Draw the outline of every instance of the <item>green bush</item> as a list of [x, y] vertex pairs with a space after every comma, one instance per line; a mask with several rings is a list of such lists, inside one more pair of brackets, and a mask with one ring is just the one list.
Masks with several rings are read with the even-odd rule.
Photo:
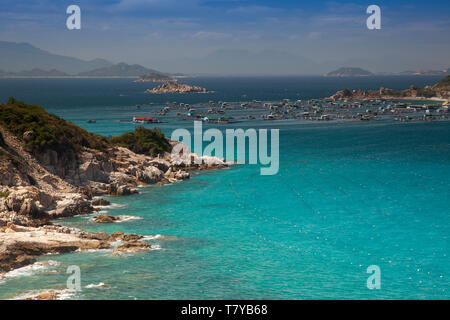
[[[150, 130], [143, 127], [137, 127], [134, 132], [126, 133], [120, 136], [109, 139], [105, 137], [91, 133], [75, 125], [47, 112], [40, 106], [27, 104], [11, 97], [6, 104], [0, 104], [0, 125], [10, 132], [25, 144], [26, 149], [36, 154], [49, 149], [62, 153], [69, 151], [79, 152], [85, 148], [94, 149], [104, 151], [108, 148], [114, 146], [120, 146], [125, 147], [136, 153], [150, 155], [154, 156], [171, 150], [171, 145], [159, 129]], [[31, 132], [28, 136], [26, 140], [24, 138], [24, 132]], [[4, 142], [0, 134], [0, 147]]]
[[417, 96], [428, 98], [434, 97], [436, 95], [434, 91], [430, 89], [419, 88], [417, 91]]
[[6, 192], [0, 192], [0, 198], [7, 198], [9, 196], [10, 192], [8, 191]]
[[342, 91], [344, 97], [348, 97], [352, 96], [352, 91], [347, 88], [343, 89], [343, 93]]
[[[16, 136], [20, 140], [24, 142], [27, 150], [37, 153], [47, 149], [52, 149], [59, 153], [67, 150], [80, 151], [83, 147], [88, 148], [103, 150], [109, 145], [107, 138], [90, 133], [83, 129], [54, 115], [48, 113], [40, 106], [27, 104], [11, 97], [6, 104], [0, 105], [0, 125]], [[29, 139], [24, 141], [23, 136], [26, 131], [32, 132]]]
[[117, 137], [114, 137], [110, 140], [113, 145], [119, 146], [127, 148], [136, 153], [154, 156], [168, 152], [171, 150], [171, 145], [160, 130], [156, 128], [152, 130], [139, 126], [132, 132], [125, 133]]
[[441, 88], [450, 87], [450, 75], [446, 77], [440, 81], [436, 84], [436, 87]]

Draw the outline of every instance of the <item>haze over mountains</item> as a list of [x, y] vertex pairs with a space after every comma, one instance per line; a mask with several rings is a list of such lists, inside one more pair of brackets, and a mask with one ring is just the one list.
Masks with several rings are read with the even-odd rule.
[[0, 76], [5, 77], [61, 77], [70, 76], [93, 77], [127, 77], [154, 76], [160, 78], [164, 78], [164, 73], [135, 64], [131, 65], [124, 63], [113, 64], [113, 63], [104, 59], [96, 59], [89, 61], [82, 60], [77, 58], [53, 54], [49, 52], [42, 50], [27, 43], [19, 43], [0, 41]]
[[[163, 80], [175, 74], [165, 73], [136, 64], [115, 63], [101, 58], [88, 61], [72, 57], [54, 54], [27, 43], [20, 43], [0, 41], [0, 77], [67, 77], [71, 76], [90, 77], [144, 77], [148, 80], [154, 79]], [[282, 51], [267, 51], [254, 53], [244, 50], [228, 50], [215, 51], [203, 57], [182, 59], [177, 61], [171, 61], [166, 67], [171, 70], [175, 69], [182, 70], [191, 74], [230, 75], [251, 75], [253, 69], [263, 70], [269, 75], [316, 75], [323, 74], [324, 69], [332, 70], [337, 68], [334, 63], [325, 63], [319, 64], [309, 59]], [[442, 70], [414, 71], [409, 71], [394, 73], [373, 73], [361, 68], [341, 68], [325, 75], [332, 76], [415, 75], [445, 75], [450, 74], [450, 68]], [[240, 73], [228, 73], [226, 66], [234, 64], [234, 69], [239, 69]]]
[[0, 41], [0, 70], [7, 72], [21, 72], [27, 70], [31, 70], [36, 68], [44, 70], [49, 70], [54, 69], [64, 73], [73, 74], [92, 70], [98, 68], [106, 67], [114, 64], [104, 59], [95, 59], [90, 61], [86, 61], [76, 58], [54, 54], [35, 47], [27, 43], [19, 43]]
[[129, 65], [123, 62], [114, 65], [106, 66], [108, 67], [98, 68], [90, 71], [82, 72], [78, 73], [79, 76], [97, 77], [106, 77], [110, 76], [113, 77], [117, 76], [126, 77], [137, 77], [151, 74], [155, 75], [164, 75], [164, 73], [151, 69], [149, 69], [137, 64]]

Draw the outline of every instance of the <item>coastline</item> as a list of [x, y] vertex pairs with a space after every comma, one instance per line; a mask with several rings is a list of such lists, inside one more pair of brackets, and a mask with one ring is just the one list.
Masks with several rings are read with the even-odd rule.
[[[199, 157], [195, 154], [188, 155], [190, 162], [186, 163], [174, 160], [168, 152], [161, 156], [154, 157], [135, 153], [123, 147], [115, 147], [102, 151], [87, 149], [80, 152], [76, 158], [71, 159], [48, 150], [38, 159], [24, 149], [20, 141], [1, 126], [2, 148], [19, 156], [22, 169], [18, 170], [9, 164], [7, 168], [2, 168], [0, 193], [0, 280], [8, 272], [35, 263], [37, 256], [52, 253], [65, 253], [79, 250], [84, 251], [92, 249], [108, 249], [118, 252], [135, 252], [152, 249], [151, 245], [142, 240], [143, 236], [113, 232], [112, 234], [86, 232], [76, 228], [68, 228], [54, 224], [49, 220], [99, 212], [98, 205], [106, 205], [98, 197], [104, 195], [125, 196], [139, 193], [137, 187], [144, 185], [162, 185], [190, 179], [190, 171], [219, 169], [229, 167], [223, 160], [213, 157]], [[108, 216], [102, 216], [107, 219], [99, 222], [120, 222], [107, 220]], [[170, 141], [173, 146], [179, 143]]]
[[[444, 98], [430, 97], [410, 97], [392, 96], [382, 96], [381, 99], [388, 100], [397, 100], [416, 101], [430, 101], [445, 102], [449, 100]], [[351, 99], [354, 101], [365, 101], [372, 100], [375, 98], [371, 98], [365, 97], [366, 98], [361, 98]]]
[[[204, 239], [211, 239], [211, 241], [216, 241], [220, 242], [220, 240], [226, 238], [227, 233], [232, 233], [233, 229], [225, 229], [225, 232], [218, 233], [217, 238], [211, 237], [211, 233], [205, 232], [201, 233], [199, 227], [200, 222], [205, 224], [205, 229], [210, 229], [214, 228], [214, 224], [217, 219], [219, 225], [222, 230], [224, 226], [232, 220], [229, 218], [234, 216], [226, 214], [225, 213], [230, 210], [226, 206], [226, 202], [230, 203], [233, 197], [227, 197], [223, 203], [224, 209], [218, 212], [217, 216], [212, 217], [208, 220], [201, 220], [200, 214], [196, 215], [192, 212], [199, 210], [203, 216], [207, 216], [210, 213], [205, 210], [201, 211], [202, 209], [202, 203], [195, 202], [195, 206], [189, 207], [178, 206], [173, 202], [169, 205], [172, 210], [178, 212], [176, 217], [169, 217], [169, 220], [173, 222], [173, 226], [169, 231], [163, 227], [162, 227], [156, 223], [154, 224], [159, 226], [155, 228], [150, 228], [149, 231], [145, 230], [141, 230], [144, 228], [139, 227], [139, 223], [129, 223], [121, 225], [122, 226], [116, 225], [96, 225], [89, 222], [88, 224], [85, 223], [86, 219], [91, 218], [86, 216], [80, 216], [79, 218], [71, 219], [67, 221], [68, 225], [73, 225], [78, 227], [82, 225], [81, 229], [93, 231], [105, 230], [109, 233], [112, 228], [120, 228], [121, 231], [139, 234], [141, 235], [145, 234], [146, 235], [165, 234], [176, 235], [181, 238], [188, 238], [193, 233], [192, 229], [199, 229], [198, 237], [202, 237]], [[92, 253], [78, 253], [66, 255], [60, 257], [56, 256], [55, 260], [62, 264], [59, 268], [59, 272], [65, 273], [64, 269], [67, 263], [74, 263], [74, 260], [83, 261], [84, 263], [88, 262], [93, 264], [98, 261], [103, 261], [116, 260], [122, 266], [128, 264], [128, 259], [123, 257], [111, 257], [114, 255], [111, 251], [103, 252], [103, 249], [98, 252]], [[151, 186], [147, 189], [142, 189], [142, 195], [133, 196], [131, 199], [127, 199], [126, 197], [116, 198], [116, 200], [110, 200], [113, 202], [117, 201], [122, 204], [125, 203], [132, 203], [136, 199], [140, 199], [145, 198], [144, 193], [154, 193], [155, 190], [157, 195], [162, 194], [165, 192], [172, 193], [168, 195], [167, 199], [170, 200], [174, 198], [179, 200], [178, 193], [184, 193], [183, 189], [184, 190], [190, 190], [194, 189], [197, 182], [193, 181], [183, 184], [173, 185], [166, 188], [156, 188]], [[144, 257], [146, 258], [145, 262], [148, 267], [148, 273], [152, 272], [150, 266], [153, 260], [160, 258], [160, 260], [164, 260], [170, 262], [171, 260], [166, 258], [170, 255], [169, 248], [179, 247], [178, 249], [181, 255], [185, 248], [184, 244], [165, 243], [161, 243], [162, 251], [152, 251], [148, 253], [134, 254], [127, 254], [126, 256], [135, 259], [135, 257]], [[140, 203], [136, 205], [129, 205], [131, 213], [139, 217], [141, 211], [136, 210], [142, 210], [145, 221], [150, 222], [147, 224], [152, 225], [155, 217], [159, 217], [156, 219], [164, 219], [167, 217], [164, 211], [166, 209], [162, 203], [158, 202], [154, 204], [149, 204], [149, 206], [142, 209], [144, 206]], [[123, 297], [119, 294], [119, 290], [126, 291], [127, 289], [126, 287], [122, 287], [116, 283], [113, 279], [108, 279], [109, 270], [99, 270], [97, 275], [96, 272], [87, 272], [83, 277], [83, 284], [96, 284], [100, 281], [103, 281], [112, 287], [116, 286], [118, 289], [109, 289], [109, 291], [118, 290], [110, 297]], [[35, 277], [46, 284], [38, 284], [34, 286], [29, 285], [26, 292], [30, 292], [36, 288], [39, 289], [53, 288], [56, 290], [53, 285], [47, 284], [47, 278], [54, 282], [64, 284], [64, 281], [59, 281], [66, 275], [56, 276], [51, 274], [49, 269], [49, 272], [45, 271], [40, 274], [35, 273]], [[29, 298], [29, 296], [22, 295], [20, 294], [26, 290], [21, 289], [18, 283], [22, 281], [27, 284], [28, 280], [25, 278], [21, 278], [13, 281], [8, 280], [8, 283], [5, 283], [3, 288], [9, 291], [8, 295], [2, 295], [6, 298], [13, 297], [16, 299]], [[156, 293], [151, 292], [137, 296], [140, 298], [170, 298], [184, 297], [181, 294], [172, 296], [165, 295], [159, 291]], [[105, 297], [104, 291], [99, 289], [83, 292], [82, 297], [88, 298], [94, 296], [97, 298]], [[194, 225], [186, 232], [183, 228], [182, 224], [186, 217], [186, 223], [189, 218], [189, 223]], [[318, 137], [313, 137], [311, 134], [311, 141], [312, 139], [316, 140], [315, 145], [320, 146], [326, 141]], [[166, 283], [165, 284], [166, 286], [171, 288], [173, 287], [177, 288], [177, 283], [173, 282], [169, 279], [165, 279]], [[242, 170], [227, 170], [224, 172], [226, 177], [229, 173], [233, 174], [233, 178], [237, 180], [234, 174], [239, 172]], [[205, 203], [211, 206], [214, 202], [221, 204], [221, 200], [220, 199], [209, 202], [203, 196], [202, 199]], [[271, 252], [270, 248], [264, 247], [265, 254], [272, 254], [276, 259], [281, 258], [274, 255], [277, 252]], [[166, 270], [166, 269], [160, 267], [156, 269], [153, 269], [153, 273], [157, 274], [161, 271], [161, 278], [165, 277], [162, 272], [162, 270]], [[288, 180], [290, 184], [298, 190], [302, 190], [300, 184], [294, 184], [293, 178], [292, 180]], [[256, 194], [261, 193], [263, 196], [265, 191], [262, 188], [261, 190], [254, 187], [252, 191]], [[300, 159], [304, 159], [306, 155], [302, 154], [298, 154], [291, 160], [296, 161], [295, 158]], [[101, 132], [101, 128], [86, 125], [86, 127], [90, 128], [94, 131]], [[214, 195], [221, 190], [215, 186], [210, 189]], [[218, 180], [223, 173], [211, 174], [207, 174], [202, 176], [209, 176], [213, 177], [219, 176]], [[287, 174], [289, 172], [293, 173], [296, 172], [295, 167], [288, 167], [289, 171], [283, 171]], [[325, 176], [316, 172], [312, 177], [324, 178]], [[130, 270], [138, 271], [140, 267], [132, 265], [134, 266], [129, 266]], [[245, 212], [240, 211], [236, 214], [236, 218], [240, 216], [245, 216]], [[313, 203], [316, 207], [321, 208], [322, 203], [318, 201]], [[362, 129], [364, 126], [363, 132], [368, 129], [372, 126], [365, 126], [365, 123], [360, 126]], [[284, 240], [278, 238], [273, 232], [271, 240]], [[47, 294], [43, 296], [39, 294], [35, 294], [43, 298], [48, 299], [52, 297]], [[185, 193], [191, 198], [198, 194], [190, 192]], [[232, 267], [238, 263], [237, 258], [235, 261], [231, 261], [229, 265]], [[118, 210], [111, 210], [112, 214], [123, 214]], [[370, 147], [366, 148], [368, 152], [373, 149], [370, 142], [374, 141], [369, 141], [368, 143]], [[330, 174], [335, 171], [331, 170], [327, 171], [326, 166], [325, 169], [324, 174]], [[277, 212], [274, 210], [268, 210], [271, 209], [273, 208], [269, 206], [266, 212], [267, 213]], [[224, 247], [218, 247], [217, 254], [227, 248]], [[344, 296], [341, 291], [337, 292], [336, 297], [342, 297]], [[281, 193], [277, 193], [278, 199], [285, 199]], [[112, 122], [107, 124], [109, 128], [113, 129], [114, 123]], [[235, 248], [240, 248], [239, 243], [237, 242], [233, 244]], [[316, 164], [316, 167], [319, 168], [319, 163], [310, 162], [309, 165]], [[214, 181], [216, 178], [206, 180], [208, 184]], [[265, 243], [261, 241], [257, 243], [258, 248]], [[302, 176], [297, 177], [296, 181], [303, 181]], [[174, 270], [167, 266], [167, 272], [173, 272]], [[300, 263], [304, 260], [302, 256], [302, 259], [298, 259], [295, 263]], [[291, 297], [295, 298], [295, 295], [287, 296], [280, 296], [281, 298]], [[46, 260], [54, 258], [51, 256], [48, 257], [41, 257]], [[298, 282], [293, 285], [297, 288], [301, 287]], [[281, 245], [285, 245], [285, 242], [281, 242], [277, 248], [281, 248]], [[350, 150], [355, 150], [353, 146], [349, 145], [348, 148]], [[258, 288], [262, 294], [264, 293], [263, 288], [259, 287]], [[310, 153], [313, 153], [315, 149], [311, 147], [311, 149], [309, 149]], [[350, 136], [354, 136], [358, 134], [358, 131], [352, 131], [355, 133]], [[266, 193], [267, 198], [273, 196], [272, 194]], [[299, 295], [300, 293], [293, 288], [293, 292]], [[322, 189], [328, 192], [334, 192], [330, 189]], [[375, 193], [377, 195], [390, 194], [388, 193]], [[277, 121], [274, 125], [284, 125]], [[242, 187], [247, 186], [243, 183], [237, 187]], [[221, 221], [219, 215], [226, 217]], [[248, 225], [243, 225], [242, 233], [247, 226]], [[148, 284], [154, 285], [156, 283], [148, 281]], [[149, 196], [149, 201], [153, 201], [154, 198]], [[104, 256], [99, 259], [93, 257], [95, 256], [100, 256]], [[72, 119], [69, 113], [66, 119]], [[116, 269], [116, 274], [120, 276], [120, 269], [118, 272]], [[272, 125], [268, 123], [263, 123], [262, 126], [268, 125]], [[380, 208], [383, 210], [388, 206], [383, 207], [381, 204]], [[346, 186], [339, 185], [347, 191]], [[280, 184], [278, 189], [283, 190], [282, 186]], [[63, 116], [67, 115], [63, 112], [61, 112], [62, 117]], [[299, 247], [301, 248], [303, 244], [299, 242]], [[183, 195], [179, 198], [188, 198]], [[283, 269], [281, 269], [276, 272], [283, 272]], [[186, 291], [191, 289], [188, 285]], [[255, 201], [254, 206], [259, 206]], [[369, 154], [372, 156], [376, 156], [376, 152], [375, 154]], [[318, 185], [323, 188], [327, 188], [319, 184]], [[220, 261], [218, 261], [216, 265], [220, 265]], [[205, 296], [194, 296], [197, 297], [202, 298]], [[257, 259], [257, 254], [256, 257], [254, 256], [251, 258]], [[362, 170], [359, 172], [367, 172], [360, 168]], [[85, 117], [92, 117], [90, 114]], [[377, 254], [371, 251], [372, 255]], [[82, 125], [81, 120], [78, 125]], [[231, 182], [231, 178], [224, 181], [227, 182], [229, 179]], [[353, 200], [358, 200], [356, 196]], [[329, 214], [327, 217], [328, 218], [332, 217]], [[357, 290], [357, 288], [347, 288], [352, 289]], [[251, 297], [250, 295], [241, 297]], [[200, 182], [203, 178], [199, 177]], [[195, 271], [201, 270], [200, 267]], [[247, 122], [243, 125], [249, 125]], [[424, 174], [421, 170], [418, 172]], [[207, 224], [208, 221], [213, 224]], [[160, 244], [160, 242], [155, 242], [156, 244]], [[55, 297], [59, 299], [64, 297]], [[435, 127], [430, 125], [427, 127]], [[66, 224], [65, 220], [62, 224]], [[295, 259], [291, 255], [291, 259]], [[356, 295], [359, 293], [354, 291]], [[307, 179], [310, 176], [306, 175]], [[326, 214], [326, 209], [323, 213]], [[252, 234], [247, 235], [252, 237]], [[251, 190], [250, 188], [244, 190]], [[184, 240], [189, 241], [188, 239], [184, 239]], [[402, 126], [399, 127], [399, 131]], [[384, 168], [378, 168], [382, 170]], [[248, 176], [242, 176], [247, 178]], [[336, 178], [340, 178], [338, 175]], [[126, 207], [125, 210], [129, 210]], [[160, 220], [156, 220], [157, 223]], [[53, 223], [59, 223], [57, 221]], [[189, 252], [190, 255], [193, 252]], [[134, 283], [131, 280], [130, 283]], [[112, 250], [110, 249], [104, 249], [107, 250]], [[254, 125], [261, 124], [258, 123]], [[296, 131], [291, 131], [294, 133]], [[418, 141], [416, 136], [416, 141]], [[197, 222], [192, 222], [195, 220]], [[150, 231], [155, 230], [155, 232]], [[152, 244], [154, 242], [149, 242]], [[214, 266], [216, 264], [211, 264]], [[166, 200], [166, 197], [163, 198]], [[188, 271], [188, 268], [185, 269]], [[218, 295], [219, 297], [223, 296]], [[318, 141], [315, 139], [319, 139]], [[236, 253], [238, 253], [236, 249]], [[401, 258], [405, 258], [404, 256]], [[193, 280], [189, 278], [189, 280]], [[167, 191], [163, 190], [166, 189]]]
[[[143, 235], [131, 234], [124, 234], [120, 231], [109, 234], [102, 232], [87, 232], [77, 228], [70, 228], [56, 224], [58, 219], [63, 218], [94, 213], [99, 211], [98, 206], [91, 205], [102, 194], [96, 194], [97, 198], [91, 198], [86, 202], [72, 203], [71, 213], [60, 215], [52, 215], [51, 218], [54, 222], [38, 220], [16, 223], [12, 221], [5, 223], [0, 219], [0, 280], [4, 278], [7, 273], [19, 268], [36, 263], [36, 257], [48, 254], [54, 254], [104, 249], [110, 250], [114, 252], [126, 252], [131, 253], [155, 249], [146, 240]], [[135, 187], [150, 185], [161, 186], [189, 179], [189, 171], [198, 170], [213, 170], [227, 168], [228, 164], [215, 157], [199, 157], [205, 159], [201, 165], [192, 164], [184, 167], [186, 171], [172, 169], [178, 168], [179, 164], [172, 164], [166, 172], [157, 179], [151, 182], [136, 181]], [[137, 189], [130, 189], [130, 193], [102, 193], [106, 195], [125, 196], [129, 194], [138, 194]], [[56, 210], [67, 210], [68, 201], [64, 201]], [[117, 219], [106, 223], [115, 223], [126, 221], [121, 217]], [[32, 201], [32, 197], [24, 196], [23, 202]], [[100, 215], [95, 218], [114, 217], [106, 215]], [[87, 202], [90, 206], [89, 210], [84, 210]], [[105, 223], [104, 221], [93, 219], [97, 223]], [[84, 198], [85, 194], [80, 193], [76, 195]], [[16, 193], [11, 193], [8, 197], [14, 197]], [[192, 157], [197, 158], [196, 154], [191, 154]], [[20, 192], [25, 191], [21, 187]]]

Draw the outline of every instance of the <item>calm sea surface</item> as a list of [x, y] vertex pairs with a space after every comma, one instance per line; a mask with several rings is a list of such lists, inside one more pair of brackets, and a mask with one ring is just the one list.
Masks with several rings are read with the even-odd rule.
[[[145, 235], [158, 251], [116, 256], [108, 251], [45, 256], [40, 261], [52, 261], [51, 266], [22, 269], [0, 282], [0, 298], [10, 298], [35, 290], [64, 288], [68, 275], [64, 272], [70, 264], [81, 267], [82, 290], [71, 299], [414, 299], [450, 299], [449, 229], [450, 225], [450, 122], [414, 123], [370, 122], [335, 122], [321, 123], [286, 120], [267, 122], [256, 120], [219, 127], [266, 128], [280, 128], [280, 170], [276, 176], [261, 176], [257, 165], [236, 166], [231, 169], [194, 174], [190, 180], [166, 186], [141, 188], [138, 196], [108, 198], [114, 205], [105, 209], [109, 214], [135, 217], [127, 221], [110, 225], [94, 224], [91, 216], [73, 217], [58, 222], [90, 231], [120, 231]], [[369, 89], [382, 86], [398, 89], [414, 84], [423, 86], [437, 82], [438, 77], [386, 77], [338, 79], [315, 77], [260, 78], [196, 78], [183, 81], [206, 87], [215, 93], [183, 95], [148, 95], [143, 92], [154, 84], [134, 83], [127, 79], [0, 79], [0, 101], [5, 101], [9, 96], [45, 107], [49, 111], [93, 132], [110, 136], [133, 130], [133, 124], [119, 121], [137, 115], [156, 115], [160, 103], [177, 101], [192, 104], [210, 101], [305, 99], [325, 97], [344, 87]], [[377, 264], [381, 270], [381, 290], [368, 290], [366, 268]], [[169, 113], [161, 127], [166, 134], [179, 127], [192, 128], [192, 122], [174, 121], [175, 115]], [[87, 124], [88, 119], [98, 120], [96, 124]], [[140, 110], [135, 109], [137, 104], [144, 105]]]

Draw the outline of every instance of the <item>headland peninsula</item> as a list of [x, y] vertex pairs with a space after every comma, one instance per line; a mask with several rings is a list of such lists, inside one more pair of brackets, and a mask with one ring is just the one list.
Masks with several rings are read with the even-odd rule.
[[136, 128], [134, 132], [129, 132], [117, 137], [108, 138], [90, 133], [75, 125], [47, 112], [40, 106], [32, 105], [10, 98], [8, 102], [0, 106], [0, 279], [9, 271], [34, 263], [38, 255], [73, 252], [77, 250], [108, 249], [116, 253], [152, 250], [152, 246], [144, 240], [142, 235], [115, 232], [111, 234], [86, 232], [79, 229], [57, 225], [58, 218], [90, 214], [96, 215], [95, 222], [102, 223], [112, 223], [120, 221], [121, 217], [99, 215], [99, 206], [109, 205], [108, 201], [100, 197], [104, 195], [123, 196], [138, 194], [137, 187], [143, 185], [161, 185], [189, 179], [191, 170], [200, 170], [226, 168], [227, 164], [218, 158], [189, 154], [190, 162], [173, 160], [170, 153], [176, 142], [169, 140], [157, 129]]

